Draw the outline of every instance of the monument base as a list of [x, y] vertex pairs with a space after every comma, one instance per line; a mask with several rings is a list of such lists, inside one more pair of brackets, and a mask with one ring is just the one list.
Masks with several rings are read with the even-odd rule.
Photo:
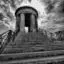
[[46, 36], [42, 33], [37, 32], [23, 33], [20, 32], [17, 36], [14, 42], [9, 42], [9, 43], [2, 53], [17, 53], [21, 52], [19, 53], [33, 52], [46, 51], [59, 50], [63, 50], [64, 49], [64, 45], [62, 44], [60, 43], [62, 42], [56, 42], [58, 43], [54, 42], [52, 42], [46, 37], [48, 36]]

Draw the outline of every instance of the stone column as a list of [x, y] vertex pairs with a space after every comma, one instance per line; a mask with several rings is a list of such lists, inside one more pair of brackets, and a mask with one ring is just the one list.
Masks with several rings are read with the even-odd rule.
[[24, 32], [25, 28], [24, 30], [25, 26], [25, 15], [24, 14], [20, 14], [20, 31], [23, 32]]
[[20, 30], [20, 27], [19, 25], [20, 21], [19, 23], [20, 19], [17, 15], [16, 20], [16, 29], [15, 33], [17, 34]]
[[30, 28], [30, 32], [35, 32], [36, 30], [36, 23], [35, 25], [36, 20], [35, 15], [31, 14], [31, 18], [30, 16], [31, 21]]

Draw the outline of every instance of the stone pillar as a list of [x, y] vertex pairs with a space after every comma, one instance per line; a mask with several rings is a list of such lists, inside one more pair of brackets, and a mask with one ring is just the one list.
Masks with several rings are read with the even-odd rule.
[[25, 15], [24, 14], [20, 14], [20, 31], [23, 32], [24, 32], [25, 28], [24, 30], [25, 26]]
[[31, 21], [30, 28], [30, 32], [35, 32], [36, 30], [36, 23], [35, 25], [36, 20], [35, 15], [31, 14], [31, 18], [30, 16]]
[[16, 31], [15, 32], [17, 35], [20, 30], [20, 24], [19, 26], [20, 20], [19, 22], [20, 19], [17, 15], [16, 20]]

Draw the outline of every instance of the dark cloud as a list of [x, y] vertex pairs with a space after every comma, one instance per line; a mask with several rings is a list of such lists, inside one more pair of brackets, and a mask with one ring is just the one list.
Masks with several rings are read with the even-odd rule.
[[31, 0], [27, 0], [30, 2], [31, 2]]
[[0, 15], [0, 20], [3, 20], [4, 16], [1, 12]]
[[63, 25], [64, 24], [64, 20], [59, 21], [53, 22], [56, 24], [62, 24]]
[[58, 12], [61, 13], [63, 13], [64, 15], [64, 1], [61, 1], [58, 7], [59, 8]]

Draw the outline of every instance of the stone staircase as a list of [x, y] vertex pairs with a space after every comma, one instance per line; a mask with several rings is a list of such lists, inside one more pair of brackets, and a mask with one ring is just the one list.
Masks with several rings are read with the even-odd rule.
[[[45, 39], [48, 43], [49, 42], [49, 39], [45, 36], [43, 34], [37, 33], [28, 33], [30, 34], [26, 33], [27, 34], [23, 33], [19, 33], [14, 42], [10, 42], [4, 50], [3, 53], [10, 53], [23, 52], [31, 52], [40, 51], [44, 51], [45, 50], [44, 47], [48, 47], [46, 45], [47, 43], [45, 43]], [[43, 37], [42, 38], [42, 36], [43, 36]]]
[[23, 53], [19, 53], [5, 54], [1, 54], [0, 57], [0, 64], [64, 64], [64, 50], [58, 50], [54, 51], [50, 51], [36, 52], [31, 52]]
[[[48, 36], [46, 36], [41, 33], [37, 32], [38, 33], [34, 32], [36, 33], [28, 33], [30, 34], [26, 33], [27, 34], [23, 33], [19, 33], [14, 42], [10, 42], [7, 46], [2, 53], [16, 53], [23, 52], [21, 53], [28, 52], [33, 52], [42, 51], [46, 51], [59, 50], [64, 50], [64, 43], [62, 42], [52, 42], [46, 37]], [[61, 45], [61, 43], [62, 43], [62, 44]]]
[[0, 64], [53, 64], [51, 63], [59, 64], [57, 63], [62, 64], [63, 63], [64, 64], [64, 42], [58, 41], [53, 42], [48, 39], [47, 36], [42, 33], [36, 32], [33, 33], [33, 32], [28, 33], [30, 34], [26, 33], [22, 33], [20, 32], [17, 36], [14, 41], [9, 42], [9, 43], [0, 55]]

